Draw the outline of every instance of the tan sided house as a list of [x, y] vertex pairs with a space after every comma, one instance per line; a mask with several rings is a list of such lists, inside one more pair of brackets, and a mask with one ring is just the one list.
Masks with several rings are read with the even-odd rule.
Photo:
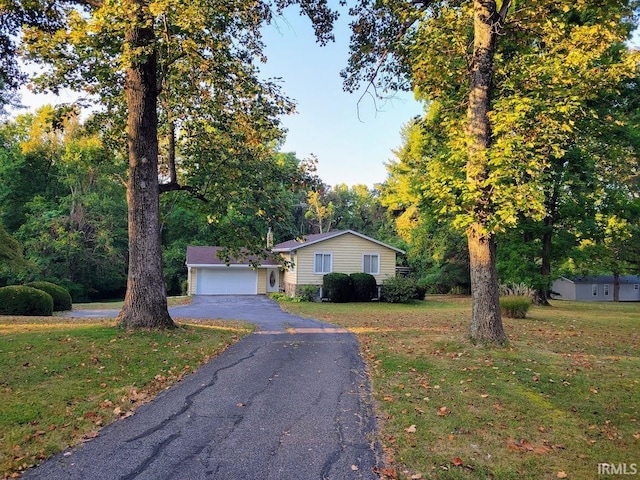
[[310, 234], [301, 239], [292, 240], [273, 246], [272, 253], [281, 255], [281, 261], [271, 260], [261, 260], [257, 269], [250, 265], [251, 259], [227, 265], [215, 255], [221, 247], [187, 247], [187, 264], [190, 295], [199, 294], [207, 295], [224, 294], [264, 294], [281, 291], [293, 297], [303, 285], [322, 285], [323, 277], [326, 273], [337, 272], [349, 274], [359, 272], [365, 272], [374, 275], [379, 286], [387, 278], [396, 276], [396, 255], [405, 253], [401, 250], [351, 230], [344, 230], [318, 234]]
[[324, 274], [336, 272], [349, 274], [359, 272], [369, 273], [374, 276], [379, 286], [387, 278], [395, 276], [396, 272], [396, 255], [406, 253], [401, 250], [359, 233], [352, 230], [343, 230], [319, 234], [310, 234], [299, 240], [291, 240], [274, 246], [272, 252], [281, 254], [292, 266], [285, 269], [282, 279], [282, 290], [290, 296], [294, 296], [299, 288], [305, 285], [322, 285]]

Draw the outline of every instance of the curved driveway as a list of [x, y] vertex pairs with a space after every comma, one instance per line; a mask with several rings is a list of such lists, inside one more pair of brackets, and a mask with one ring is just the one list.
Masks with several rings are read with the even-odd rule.
[[[171, 308], [172, 318], [220, 318], [246, 320], [259, 326], [257, 332], [246, 337], [153, 401], [139, 408], [134, 415], [105, 427], [96, 439], [54, 457], [43, 464], [25, 473], [24, 478], [41, 479], [198, 480], [202, 479], [247, 480], [374, 479], [379, 454], [368, 382], [356, 339], [351, 333], [321, 322], [288, 314], [282, 311], [276, 302], [262, 296], [197, 296], [191, 305]], [[101, 311], [100, 316], [117, 313]]]

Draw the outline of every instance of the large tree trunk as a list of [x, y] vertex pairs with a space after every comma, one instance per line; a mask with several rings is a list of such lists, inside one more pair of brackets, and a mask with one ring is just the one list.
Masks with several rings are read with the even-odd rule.
[[502, 323], [499, 300], [495, 253], [495, 236], [487, 226], [487, 222], [491, 215], [491, 204], [490, 193], [485, 185], [488, 174], [488, 164], [487, 151], [491, 142], [491, 128], [489, 116], [493, 75], [493, 62], [497, 35], [501, 28], [502, 21], [494, 0], [474, 0], [474, 49], [470, 75], [470, 87], [467, 126], [467, 180], [472, 191], [477, 193], [472, 213], [476, 221], [467, 230], [470, 259], [471, 287], [473, 307], [470, 331], [471, 339], [476, 342], [504, 343], [506, 339]]
[[472, 299], [472, 318], [470, 330], [470, 336], [475, 342], [492, 343], [504, 343], [506, 339], [502, 324], [498, 288], [495, 252], [495, 242], [493, 236], [483, 235], [471, 227], [468, 232], [468, 240], [470, 256], [471, 287]]
[[157, 115], [157, 95], [156, 72], [157, 60], [154, 49], [154, 33], [151, 26], [145, 26], [144, 7], [139, 4], [137, 24], [126, 33], [125, 39], [134, 54], [139, 55], [126, 70], [126, 93], [128, 108], [128, 123], [127, 127], [129, 164], [129, 175], [127, 188], [129, 248], [129, 264], [127, 290], [124, 305], [118, 317], [119, 325], [126, 328], [171, 328], [176, 327], [168, 312], [165, 287], [162, 268], [162, 257], [159, 224], [159, 211]]

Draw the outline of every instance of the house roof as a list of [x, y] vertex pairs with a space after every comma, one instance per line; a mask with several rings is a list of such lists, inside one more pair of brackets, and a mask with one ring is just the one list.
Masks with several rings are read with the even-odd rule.
[[[571, 278], [562, 277], [576, 284], [614, 284], [614, 275], [595, 275], [593, 276], [578, 276]], [[619, 284], [640, 284], [640, 276], [635, 275], [625, 276], [620, 275], [619, 278]]]
[[[222, 266], [227, 265], [225, 261], [218, 257], [218, 252], [224, 249], [218, 246], [187, 246], [186, 265], [218, 265]], [[243, 258], [239, 259], [232, 257], [230, 259], [230, 265], [247, 265], [253, 263], [265, 266], [277, 266], [281, 264], [271, 255], [267, 258], [262, 258], [256, 255], [247, 255]]]
[[335, 231], [318, 234], [310, 234], [305, 236], [301, 239], [297, 239], [291, 240], [275, 245], [272, 250], [274, 252], [290, 252], [316, 244], [329, 239], [338, 237], [347, 234], [351, 234], [379, 245], [391, 249], [398, 253], [404, 254], [404, 251], [352, 230], [342, 230], [340, 231]]

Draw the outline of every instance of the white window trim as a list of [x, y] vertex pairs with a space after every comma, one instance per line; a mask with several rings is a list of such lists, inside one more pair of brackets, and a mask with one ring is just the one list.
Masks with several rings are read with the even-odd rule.
[[[317, 275], [322, 275], [333, 272], [333, 253], [331, 252], [314, 252], [313, 257], [313, 273]], [[316, 256], [318, 255], [323, 255], [323, 266], [324, 264], [324, 255], [328, 255], [330, 259], [329, 271], [328, 272], [322, 271], [316, 271]]]
[[609, 296], [610, 286], [609, 284], [604, 284], [604, 294], [605, 296]]
[[[362, 264], [362, 272], [364, 273], [368, 273], [372, 275], [378, 275], [380, 274], [381, 262], [381, 254], [378, 252], [363, 252], [361, 266]], [[377, 272], [366, 272], [365, 267], [365, 256], [377, 256], [378, 259], [377, 266], [378, 267]]]
[[598, 294], [598, 285], [596, 284], [592, 284], [592, 294], [593, 296], [597, 296]]

